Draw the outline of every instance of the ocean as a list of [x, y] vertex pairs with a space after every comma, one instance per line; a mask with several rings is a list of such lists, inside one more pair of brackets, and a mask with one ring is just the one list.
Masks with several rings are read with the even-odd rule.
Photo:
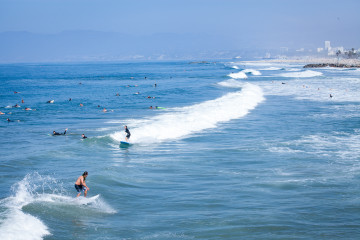
[[[0, 111], [5, 114], [0, 115], [0, 240], [31, 239], [144, 239], [149, 240], [186, 239], [360, 239], [360, 69], [327, 68], [303, 69], [304, 64], [239, 61], [234, 59], [204, 62], [181, 61], [23, 64], [0, 64]], [[86, 182], [90, 189], [87, 197], [76, 198], [75, 181], [85, 171], [90, 172]], [[125, 140], [124, 125], [130, 129], [130, 147], [119, 147], [119, 142]], [[68, 127], [67, 135], [52, 136], [53, 131], [62, 132]], [[82, 139], [82, 133], [89, 138]]]

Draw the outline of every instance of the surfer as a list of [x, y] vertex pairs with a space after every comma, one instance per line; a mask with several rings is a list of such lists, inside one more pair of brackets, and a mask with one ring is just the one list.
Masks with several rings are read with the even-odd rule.
[[64, 132], [65, 133], [59, 133], [55, 131], [53, 131], [53, 136], [58, 135], [66, 135], [66, 133], [68, 129], [67, 127]]
[[128, 128], [127, 127], [126, 125], [125, 127], [125, 133], [127, 134], [125, 138], [125, 140], [127, 143], [129, 139], [131, 135], [131, 134]]
[[86, 138], [85, 134], [82, 134], [82, 139], [86, 139], [87, 137]]
[[77, 191], [78, 192], [77, 197], [78, 197], [81, 195], [81, 191], [84, 191], [84, 197], [88, 196], [87, 195], [87, 192], [89, 189], [86, 184], [85, 182], [88, 175], [88, 173], [86, 170], [82, 175], [78, 177], [77, 181], [75, 183], [75, 188]]

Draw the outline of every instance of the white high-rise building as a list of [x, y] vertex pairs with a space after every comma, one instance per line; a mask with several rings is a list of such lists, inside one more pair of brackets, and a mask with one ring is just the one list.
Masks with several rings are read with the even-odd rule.
[[330, 51], [328, 50], [332, 50], [331, 49], [330, 41], [325, 41], [325, 50]]

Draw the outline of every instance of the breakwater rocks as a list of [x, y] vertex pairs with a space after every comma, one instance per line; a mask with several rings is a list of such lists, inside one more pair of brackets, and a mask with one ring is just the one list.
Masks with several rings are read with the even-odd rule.
[[308, 64], [303, 67], [306, 68], [321, 68], [328, 67], [345, 68], [360, 68], [360, 64], [343, 64], [339, 63], [341, 64], [327, 63], [317, 63], [315, 64]]

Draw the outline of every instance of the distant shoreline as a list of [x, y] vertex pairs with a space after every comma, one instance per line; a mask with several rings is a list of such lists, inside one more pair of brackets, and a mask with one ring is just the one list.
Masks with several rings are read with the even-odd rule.
[[258, 61], [253, 61], [256, 62], [279, 63], [300, 63], [305, 64], [304, 68], [320, 68], [327, 67], [348, 68], [360, 68], [360, 59], [348, 59], [326, 58], [320, 58], [306, 57], [304, 58], [300, 58], [278, 59], [270, 59], [266, 60], [266, 59]]

